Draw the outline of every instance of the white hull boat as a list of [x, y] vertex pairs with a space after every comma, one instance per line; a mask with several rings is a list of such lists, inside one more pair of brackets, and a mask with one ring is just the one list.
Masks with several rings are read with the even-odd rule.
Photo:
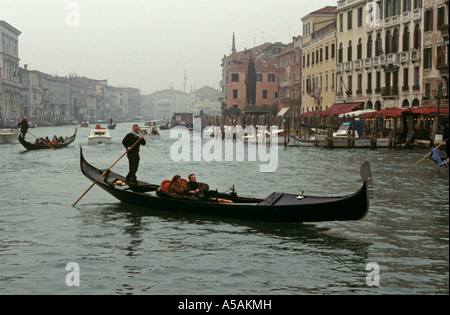
[[18, 129], [6, 128], [4, 129], [0, 129], [0, 144], [10, 144], [18, 142], [18, 139], [19, 133]]
[[294, 135], [292, 135], [289, 141], [288, 145], [291, 146], [300, 146], [313, 147], [317, 146], [317, 141], [315, 137], [311, 137], [307, 139], [304, 139]]
[[101, 126], [96, 126], [96, 128], [91, 130], [88, 139], [89, 144], [110, 144], [111, 142], [111, 136], [108, 129], [100, 127]]

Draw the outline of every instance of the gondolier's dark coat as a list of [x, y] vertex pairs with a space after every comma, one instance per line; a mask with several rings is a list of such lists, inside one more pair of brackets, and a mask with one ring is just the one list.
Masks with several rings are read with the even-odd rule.
[[137, 142], [140, 137], [132, 133], [128, 133], [121, 142], [127, 150], [129, 147], [133, 146], [131, 150], [127, 152], [127, 157], [129, 161], [129, 172], [125, 179], [128, 181], [137, 181], [136, 175], [139, 165], [140, 158], [139, 153], [140, 145], [145, 145], [146, 143], [145, 139], [142, 137], [139, 142]]
[[27, 133], [29, 126], [29, 125], [26, 119], [24, 119], [18, 124], [19, 125], [17, 126], [21, 128], [21, 132], [23, 136], [24, 135]]
[[[123, 144], [125, 148], [131, 147], [139, 138], [139, 137], [132, 133], [128, 133], [124, 138], [122, 141], [122, 145]], [[143, 138], [128, 152], [131, 153], [138, 153], [140, 149], [140, 145], [146, 145], [146, 142], [144, 138]]]

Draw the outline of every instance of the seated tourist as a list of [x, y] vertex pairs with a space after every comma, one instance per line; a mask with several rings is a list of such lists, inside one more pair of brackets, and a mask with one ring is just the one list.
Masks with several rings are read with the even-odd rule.
[[189, 195], [193, 195], [202, 197], [209, 189], [209, 185], [208, 185], [204, 183], [198, 182], [197, 183], [195, 174], [190, 174], [188, 178], [189, 180], [187, 184], [186, 185], [186, 194]]
[[169, 193], [175, 196], [179, 197], [183, 197], [186, 189], [186, 187], [180, 175], [175, 175], [172, 179], [169, 186]]

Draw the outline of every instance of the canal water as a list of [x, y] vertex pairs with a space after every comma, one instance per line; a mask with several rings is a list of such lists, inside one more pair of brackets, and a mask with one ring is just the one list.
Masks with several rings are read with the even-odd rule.
[[[197, 180], [208, 183], [211, 189], [226, 190], [234, 186], [239, 195], [264, 197], [274, 191], [330, 196], [351, 194], [361, 186], [359, 167], [365, 160], [370, 162], [373, 175], [373, 194], [368, 215], [361, 221], [280, 224], [260, 223], [172, 214], [122, 204], [97, 186], [93, 188], [72, 208], [73, 203], [92, 185], [80, 172], [79, 161], [80, 145], [87, 161], [100, 168], [108, 168], [124, 151], [120, 141], [131, 128], [132, 123], [122, 123], [112, 132], [112, 145], [88, 145], [89, 128], [78, 128], [76, 142], [67, 148], [55, 151], [47, 150], [25, 152], [20, 143], [0, 145], [0, 174], [2, 182], [0, 200], [0, 294], [158, 294], [167, 295], [190, 294], [213, 295], [232, 294], [264, 295], [331, 294], [449, 294], [449, 182], [427, 158], [410, 172], [409, 168], [427, 154], [427, 149], [335, 149], [279, 146], [276, 172], [259, 172], [260, 161], [174, 161], [170, 153], [177, 140], [169, 138], [170, 130], [161, 131], [162, 138], [141, 147], [141, 161], [138, 178], [155, 184], [176, 175], [197, 174]], [[40, 136], [71, 136], [76, 126], [30, 128], [32, 134]], [[112, 168], [118, 173], [126, 174], [128, 167], [126, 156]], [[211, 139], [203, 139], [203, 147]], [[28, 133], [27, 140], [34, 138]]]

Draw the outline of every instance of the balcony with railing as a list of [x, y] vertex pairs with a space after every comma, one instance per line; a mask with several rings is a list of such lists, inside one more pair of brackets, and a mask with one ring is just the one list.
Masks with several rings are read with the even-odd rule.
[[343, 64], [342, 63], [338, 63], [337, 65], [336, 63], [336, 72], [342, 72], [343, 70]]
[[373, 60], [373, 66], [376, 67], [380, 66], [380, 57], [378, 56], [376, 57], [374, 57]]
[[402, 23], [408, 23], [410, 20], [410, 12], [408, 11], [404, 12], [402, 14]]
[[410, 56], [410, 52], [404, 52], [400, 53], [400, 61], [402, 64], [405, 63], [409, 62]]
[[311, 35], [311, 39], [314, 39], [322, 36], [335, 31], [336, 29], [336, 22], [333, 22], [329, 24], [316, 31], [314, 31]]
[[415, 9], [414, 9], [412, 14], [413, 16], [413, 21], [420, 20], [421, 18], [421, 9], [419, 8]]
[[415, 49], [411, 51], [411, 61], [419, 61], [420, 59], [420, 50]]
[[373, 65], [374, 67], [378, 67], [386, 65], [386, 57], [384, 56], [378, 56], [373, 58]]
[[357, 70], [361, 70], [362, 68], [362, 60], [355, 60], [354, 63], [354, 69]]
[[388, 54], [387, 57], [387, 63], [390, 64], [396, 64], [398, 60], [397, 55], [398, 54], [393, 53], [395, 54]]
[[395, 16], [391, 16], [390, 25], [391, 26], [395, 26], [399, 24], [399, 16], [397, 15], [393, 15]]
[[347, 71], [351, 71], [352, 69], [352, 63], [351, 61], [349, 62], [345, 62], [344, 65], [344, 70]]
[[364, 60], [364, 66], [366, 69], [371, 67], [372, 65], [372, 58], [367, 58], [365, 59]]

